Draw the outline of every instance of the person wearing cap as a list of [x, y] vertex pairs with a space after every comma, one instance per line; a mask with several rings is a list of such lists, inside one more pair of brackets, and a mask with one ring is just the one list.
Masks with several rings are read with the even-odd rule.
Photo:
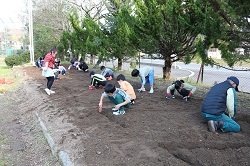
[[168, 86], [167, 91], [167, 93], [166, 98], [169, 99], [175, 98], [174, 93], [176, 89], [181, 96], [182, 94], [183, 99], [187, 101], [187, 99], [191, 97], [194, 92], [196, 91], [196, 87], [184, 82], [183, 80], [178, 80], [174, 82], [173, 81], [172, 85]]
[[239, 81], [237, 77], [233, 76], [229, 77], [225, 80], [225, 81], [218, 84], [214, 85], [208, 93], [203, 102], [201, 112], [204, 117], [208, 120], [208, 125], [209, 131], [214, 132], [218, 129], [219, 129], [223, 132], [239, 132], [240, 130], [240, 125], [238, 124], [234, 121], [234, 117], [236, 116], [236, 91], [238, 91], [238, 89]]

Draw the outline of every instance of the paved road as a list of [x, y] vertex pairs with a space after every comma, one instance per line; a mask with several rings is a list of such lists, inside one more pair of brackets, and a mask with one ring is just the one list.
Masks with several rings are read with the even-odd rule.
[[[223, 81], [229, 76], [237, 76], [240, 81], [239, 90], [241, 91], [250, 93], [250, 71], [236, 71], [228, 70], [223, 68], [219, 68], [216, 66], [210, 67], [212, 66], [205, 66], [204, 68], [204, 72], [203, 83], [207, 85], [212, 85]], [[171, 73], [171, 77], [175, 78], [176, 79], [188, 79], [193, 82], [197, 82], [198, 75], [200, 68], [200, 64], [190, 63], [192, 64], [185, 65], [184, 63], [180, 62], [175, 62], [172, 67]], [[155, 60], [149, 59], [141, 59], [141, 67], [148, 65], [153, 66], [155, 70], [155, 75], [160, 76], [160, 78], [163, 74], [162, 67], [164, 65], [164, 61], [159, 59]], [[117, 62], [115, 61], [113, 62], [105, 62], [102, 64], [110, 67], [113, 67], [113, 65], [117, 66]], [[129, 62], [123, 64], [123, 70], [132, 70], [130, 67]], [[237, 67], [237, 69], [247, 69], [242, 67], [241, 67]]]

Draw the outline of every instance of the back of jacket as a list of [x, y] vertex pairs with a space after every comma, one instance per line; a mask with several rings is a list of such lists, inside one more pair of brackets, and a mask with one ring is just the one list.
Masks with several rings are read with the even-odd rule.
[[227, 90], [230, 88], [232, 88], [232, 85], [228, 82], [230, 81], [225, 81], [218, 84], [217, 84], [211, 88], [211, 89], [208, 93], [203, 103], [201, 111], [205, 113], [211, 114], [214, 115], [220, 115], [225, 112], [225, 111], [227, 107], [226, 103], [227, 101]]

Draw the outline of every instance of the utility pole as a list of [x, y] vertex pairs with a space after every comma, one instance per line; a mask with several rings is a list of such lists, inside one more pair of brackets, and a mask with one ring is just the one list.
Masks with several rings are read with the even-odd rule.
[[32, 7], [32, 0], [28, 0], [29, 16], [29, 37], [30, 43], [29, 47], [30, 53], [30, 61], [32, 65], [35, 65], [34, 58], [34, 49], [33, 34], [33, 22]]

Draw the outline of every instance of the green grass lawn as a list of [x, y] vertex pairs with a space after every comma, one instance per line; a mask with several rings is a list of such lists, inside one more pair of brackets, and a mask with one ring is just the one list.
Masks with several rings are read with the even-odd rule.
[[11, 84], [0, 84], [0, 94], [5, 93], [7, 91], [14, 91], [17, 87], [18, 89], [19, 84], [21, 80], [21, 77], [10, 68], [11, 67], [6, 66], [5, 61], [4, 63], [4, 59], [2, 56], [0, 59], [0, 79], [5, 79], [5, 81], [13, 80], [15, 82]]
[[4, 58], [0, 58], [0, 78], [10, 78], [12, 71], [10, 67], [6, 66], [5, 61], [4, 63]]

